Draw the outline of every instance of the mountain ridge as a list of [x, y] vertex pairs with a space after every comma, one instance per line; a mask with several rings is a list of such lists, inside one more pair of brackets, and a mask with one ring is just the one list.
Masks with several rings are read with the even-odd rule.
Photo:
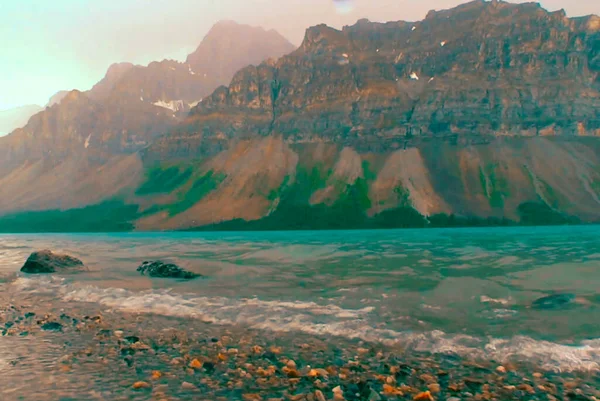
[[[567, 19], [564, 12], [548, 12], [537, 4], [473, 1], [453, 9], [430, 12], [423, 21], [376, 23], [363, 20], [339, 30], [322, 25], [308, 28], [302, 45], [292, 53], [237, 70], [228, 86], [220, 86], [187, 111], [161, 107], [170, 122], [150, 135], [139, 133], [139, 126], [126, 135], [90, 143], [96, 154], [87, 169], [101, 175], [93, 184], [118, 188], [87, 199], [83, 196], [65, 202], [57, 195], [36, 198], [39, 202], [27, 209], [27, 195], [17, 191], [5, 199], [0, 211], [20, 204], [20, 210], [68, 210], [73, 207], [104, 208], [102, 201], [116, 200], [137, 209], [124, 217], [129, 228], [143, 230], [251, 227], [255, 229], [393, 227], [456, 224], [453, 214], [471, 224], [538, 224], [600, 221], [600, 19], [594, 16]], [[119, 109], [147, 94], [152, 102], [161, 97], [161, 92], [141, 94], [125, 85], [111, 105]], [[0, 182], [13, 188], [24, 183], [14, 171]], [[178, 66], [164, 60], [152, 67], [163, 72]], [[74, 170], [71, 164], [56, 161], [56, 172]], [[118, 118], [141, 118], [144, 108]], [[36, 173], [26, 170], [30, 185], [36, 186]], [[85, 195], [87, 187], [73, 186], [73, 192]], [[131, 146], [122, 146], [126, 138], [134, 138]], [[99, 146], [111, 142], [115, 148]]]
[[[126, 154], [134, 152], [146, 146], [158, 135], [165, 132], [179, 120], [189, 109], [220, 84], [221, 80], [215, 80], [202, 71], [194, 71], [191, 65], [171, 60], [164, 60], [159, 62], [153, 62], [144, 67], [128, 63], [115, 63], [109, 67], [104, 77], [89, 91], [71, 91], [59, 92], [49, 106], [42, 112], [42, 116], [0, 140], [0, 171], [7, 171], [26, 161], [28, 157], [61, 157], [74, 156], [79, 152], [94, 153], [91, 157], [105, 160], [116, 154]], [[234, 23], [228, 23], [228, 29], [236, 30], [232, 35], [251, 37], [257, 29]], [[232, 61], [237, 69], [258, 60], [251, 49], [245, 49], [243, 53], [252, 55], [248, 60], [242, 57]], [[277, 45], [272, 54], [280, 54], [282, 48], [294, 47], [278, 34], [272, 42]], [[209, 33], [202, 42], [218, 40]], [[240, 44], [240, 48], [257, 44], [251, 41]], [[262, 54], [269, 48], [261, 46], [257, 53]], [[195, 51], [192, 55], [202, 55]]]

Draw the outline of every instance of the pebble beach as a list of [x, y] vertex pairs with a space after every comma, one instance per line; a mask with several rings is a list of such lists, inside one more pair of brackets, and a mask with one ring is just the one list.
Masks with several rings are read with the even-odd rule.
[[158, 316], [103, 312], [88, 304], [79, 310], [63, 308], [59, 311], [31, 305], [11, 304], [1, 310], [2, 346], [11, 350], [12, 356], [2, 361], [0, 392], [3, 400], [35, 399], [40, 400], [241, 400], [252, 401], [269, 400], [312, 401], [335, 400], [450, 400], [600, 400], [600, 375], [596, 372], [548, 372], [526, 364], [499, 364], [495, 361], [470, 359], [449, 353], [443, 355], [409, 352], [399, 347], [346, 339], [276, 333], [213, 325], [191, 320]]

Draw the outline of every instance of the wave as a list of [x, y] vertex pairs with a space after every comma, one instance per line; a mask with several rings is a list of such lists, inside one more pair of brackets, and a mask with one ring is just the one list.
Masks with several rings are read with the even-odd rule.
[[437, 330], [426, 332], [399, 331], [388, 329], [384, 323], [375, 323], [372, 319], [376, 313], [374, 308], [347, 309], [331, 304], [324, 305], [313, 302], [262, 300], [257, 298], [243, 299], [234, 299], [222, 297], [188, 297], [165, 290], [156, 290], [137, 292], [116, 288], [104, 288], [76, 285], [59, 278], [31, 278], [19, 277], [10, 284], [14, 290], [24, 293], [46, 294], [56, 296], [64, 302], [93, 302], [117, 311], [154, 314], [198, 319], [215, 324], [234, 325], [278, 332], [301, 332], [311, 335], [334, 336], [380, 343], [391, 346], [399, 345], [408, 350], [438, 354], [454, 354], [505, 363], [511, 361], [530, 361], [549, 371], [600, 371], [600, 339], [586, 340], [577, 345], [565, 345], [518, 335], [507, 339], [493, 338], [482, 338], [460, 334], [449, 334]]

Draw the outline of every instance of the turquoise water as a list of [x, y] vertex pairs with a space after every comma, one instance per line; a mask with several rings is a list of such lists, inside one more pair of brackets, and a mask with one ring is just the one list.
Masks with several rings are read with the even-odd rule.
[[[27, 294], [36, 293], [51, 301], [72, 303], [95, 302], [106, 308], [199, 319], [216, 324], [229, 324], [257, 329], [346, 337], [378, 342], [400, 344], [419, 350], [476, 354], [496, 360], [510, 358], [535, 360], [550, 369], [597, 369], [600, 365], [600, 226], [570, 227], [311, 232], [214, 233], [163, 233], [48, 235], [0, 235], [0, 272], [5, 286]], [[47, 248], [81, 258], [92, 269], [89, 273], [60, 277], [30, 277], [17, 272], [31, 251]], [[141, 277], [135, 270], [143, 260], [170, 261], [205, 275], [204, 279], [182, 282]], [[534, 300], [556, 293], [569, 294], [568, 303], [547, 308], [536, 308]]]

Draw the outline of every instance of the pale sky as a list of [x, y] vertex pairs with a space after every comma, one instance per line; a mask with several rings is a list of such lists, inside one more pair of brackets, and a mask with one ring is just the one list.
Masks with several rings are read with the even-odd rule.
[[[465, 1], [458, 0], [352, 0], [308, 0], [34, 0], [0, 0], [0, 110], [27, 104], [45, 105], [49, 97], [60, 90], [76, 89], [87, 90], [102, 77], [110, 63], [126, 61], [141, 64], [166, 58], [184, 60], [186, 55], [195, 49], [214, 22], [226, 19], [277, 30], [295, 44], [299, 45], [307, 27], [322, 23], [338, 28], [352, 24], [362, 17], [373, 21], [422, 20], [429, 10], [451, 8]], [[549, 10], [565, 9], [569, 16], [600, 14], [600, 0], [541, 0], [542, 5]]]

